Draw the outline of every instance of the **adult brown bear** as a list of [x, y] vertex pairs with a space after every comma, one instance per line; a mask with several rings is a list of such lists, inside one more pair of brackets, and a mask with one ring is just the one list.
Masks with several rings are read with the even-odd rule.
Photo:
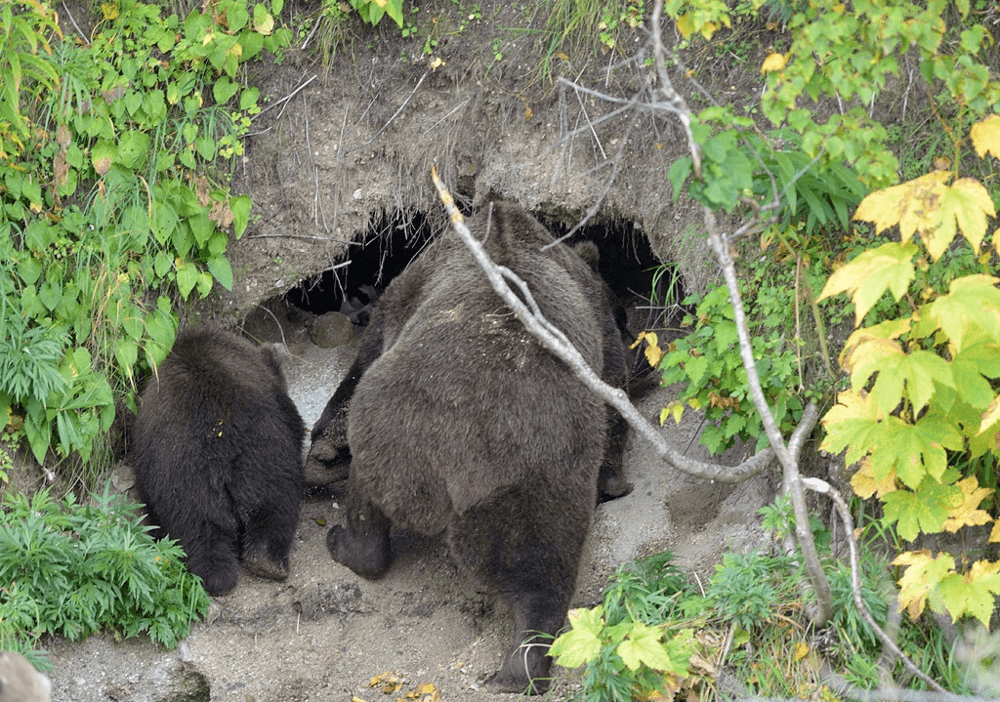
[[[517, 633], [515, 643], [490, 685], [495, 691], [542, 692], [548, 685], [547, 635], [555, 635], [563, 625], [576, 582], [579, 560], [600, 489], [613, 496], [629, 489], [621, 475], [617, 453], [624, 429], [620, 419], [527, 331], [491, 287], [464, 244], [450, 231], [441, 234], [383, 293], [352, 366], [314, 428], [310, 461], [335, 465], [350, 451], [345, 526], [331, 528], [326, 541], [333, 558], [366, 578], [380, 577], [390, 565], [390, 525], [427, 535], [445, 534], [451, 555], [462, 569], [511, 599]], [[604, 284], [595, 273], [596, 248], [591, 244], [578, 251], [561, 244], [542, 251], [554, 238], [521, 207], [496, 202], [468, 223], [495, 262], [512, 270], [527, 283], [542, 314], [558, 327], [607, 381], [621, 388], [625, 381], [625, 352]]]
[[143, 392], [133, 432], [132, 464], [139, 492], [143, 495], [151, 522], [183, 545], [189, 570], [202, 578], [206, 589], [214, 595], [230, 591], [237, 583], [240, 565], [261, 576], [282, 580], [288, 575], [289, 554], [298, 520], [303, 488], [302, 448], [305, 432], [303, 421], [288, 394], [276, 346], [257, 346], [240, 336], [207, 326], [180, 331], [172, 349]]

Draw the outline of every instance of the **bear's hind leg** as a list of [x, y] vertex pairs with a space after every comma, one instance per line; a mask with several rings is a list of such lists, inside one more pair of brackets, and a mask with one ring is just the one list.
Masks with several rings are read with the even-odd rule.
[[595, 501], [594, 492], [560, 494], [547, 486], [531, 487], [496, 495], [490, 502], [468, 510], [448, 526], [448, 543], [452, 555], [463, 569], [479, 578], [487, 587], [500, 591], [511, 602], [516, 632], [513, 646], [505, 657], [501, 669], [487, 683], [492, 691], [537, 694], [548, 689], [550, 662], [548, 647], [561, 628], [574, 590], [580, 554], [590, 521], [590, 505]]
[[213, 596], [226, 594], [235, 588], [238, 580], [239, 566], [236, 535], [229, 530], [221, 528], [217, 525], [205, 522], [197, 530], [197, 536], [176, 536], [173, 530], [169, 532], [180, 541], [187, 555], [186, 563], [190, 572], [201, 577], [206, 591]]
[[298, 520], [298, 506], [294, 510], [259, 507], [253, 510], [247, 515], [242, 538], [242, 547], [241, 551], [243, 567], [257, 576], [279, 581], [285, 580], [289, 574], [289, 556]]
[[370, 579], [380, 578], [388, 569], [390, 557], [390, 522], [379, 509], [369, 502], [351, 501], [348, 507], [345, 527], [333, 526], [327, 536], [327, 546], [331, 556], [334, 560], [348, 567], [357, 574]]
[[550, 682], [549, 675], [551, 660], [548, 655], [549, 645], [562, 626], [567, 606], [564, 598], [540, 590], [532, 592], [511, 593], [512, 605], [516, 630], [515, 645], [506, 655], [502, 666], [496, 674], [487, 680], [487, 685], [493, 692], [510, 692], [530, 694], [540, 694], [548, 689]]

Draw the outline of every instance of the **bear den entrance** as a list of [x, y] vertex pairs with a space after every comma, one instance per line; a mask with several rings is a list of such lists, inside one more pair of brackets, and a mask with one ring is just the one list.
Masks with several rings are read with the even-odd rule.
[[[403, 271], [435, 234], [431, 219], [419, 211], [391, 212], [381, 211], [372, 216], [365, 236], [351, 246], [346, 256], [321, 273], [302, 280], [283, 295], [271, 299], [261, 305], [270, 309], [278, 308], [318, 316], [334, 311], [345, 314], [357, 328], [365, 326], [378, 297], [395, 276]], [[628, 314], [627, 329], [623, 333], [630, 345], [642, 330], [655, 330], [662, 337], [661, 345], [680, 335], [679, 323], [685, 311], [681, 304], [686, 295], [673, 265], [664, 266], [654, 254], [645, 236], [632, 222], [618, 219], [584, 226], [566, 242], [571, 245], [588, 239], [598, 246], [600, 256], [599, 271], [602, 278], [623, 304]], [[564, 221], [532, 213], [556, 237], [562, 237], [571, 228]], [[632, 377], [644, 376], [649, 369], [640, 352], [635, 354]], [[579, 220], [569, 217], [571, 224]]]

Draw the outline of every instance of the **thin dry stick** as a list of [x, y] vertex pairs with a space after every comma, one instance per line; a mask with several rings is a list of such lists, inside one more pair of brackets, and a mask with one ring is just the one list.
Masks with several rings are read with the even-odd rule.
[[284, 105], [288, 101], [318, 77], [318, 73], [305, 81], [289, 94], [277, 100], [261, 110], [260, 112], [250, 118], [251, 122], [275, 107], [280, 104]]
[[392, 116], [369, 140], [346, 151], [343, 155], [346, 155], [372, 144], [402, 112], [419, 88], [427, 76], [430, 71], [425, 71], [411, 92]]

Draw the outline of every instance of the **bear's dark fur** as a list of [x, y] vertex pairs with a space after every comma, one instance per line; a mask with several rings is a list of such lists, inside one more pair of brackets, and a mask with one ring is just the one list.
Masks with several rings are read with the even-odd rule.
[[[543, 634], [555, 635], [562, 627], [575, 586], [581, 552], [600, 489], [612, 497], [630, 489], [620, 473], [624, 423], [575, 377], [569, 368], [540, 345], [493, 290], [465, 246], [452, 231], [441, 234], [384, 292], [362, 342], [357, 358], [312, 432], [311, 458], [335, 468], [349, 455], [345, 527], [333, 527], [326, 540], [333, 558], [368, 579], [382, 576], [390, 562], [389, 532], [391, 524], [426, 535], [445, 534], [451, 555], [463, 569], [512, 600], [517, 640], [490, 684], [495, 691], [544, 691], [550, 663]], [[609, 382], [621, 388], [625, 381], [625, 350], [603, 284], [581, 253], [596, 261], [596, 247], [578, 252], [562, 244], [540, 252], [554, 238], [521, 208], [498, 202], [468, 223], [494, 261], [525, 279], [541, 311]]]
[[234, 334], [206, 326], [179, 332], [173, 349], [144, 389], [135, 423], [132, 462], [137, 486], [146, 504], [150, 521], [185, 548], [189, 570], [201, 577], [208, 592], [221, 595], [236, 586], [241, 561], [252, 573], [282, 580], [288, 575], [290, 549], [297, 524], [303, 488], [302, 448], [306, 428], [287, 391], [277, 346], [258, 346]]

